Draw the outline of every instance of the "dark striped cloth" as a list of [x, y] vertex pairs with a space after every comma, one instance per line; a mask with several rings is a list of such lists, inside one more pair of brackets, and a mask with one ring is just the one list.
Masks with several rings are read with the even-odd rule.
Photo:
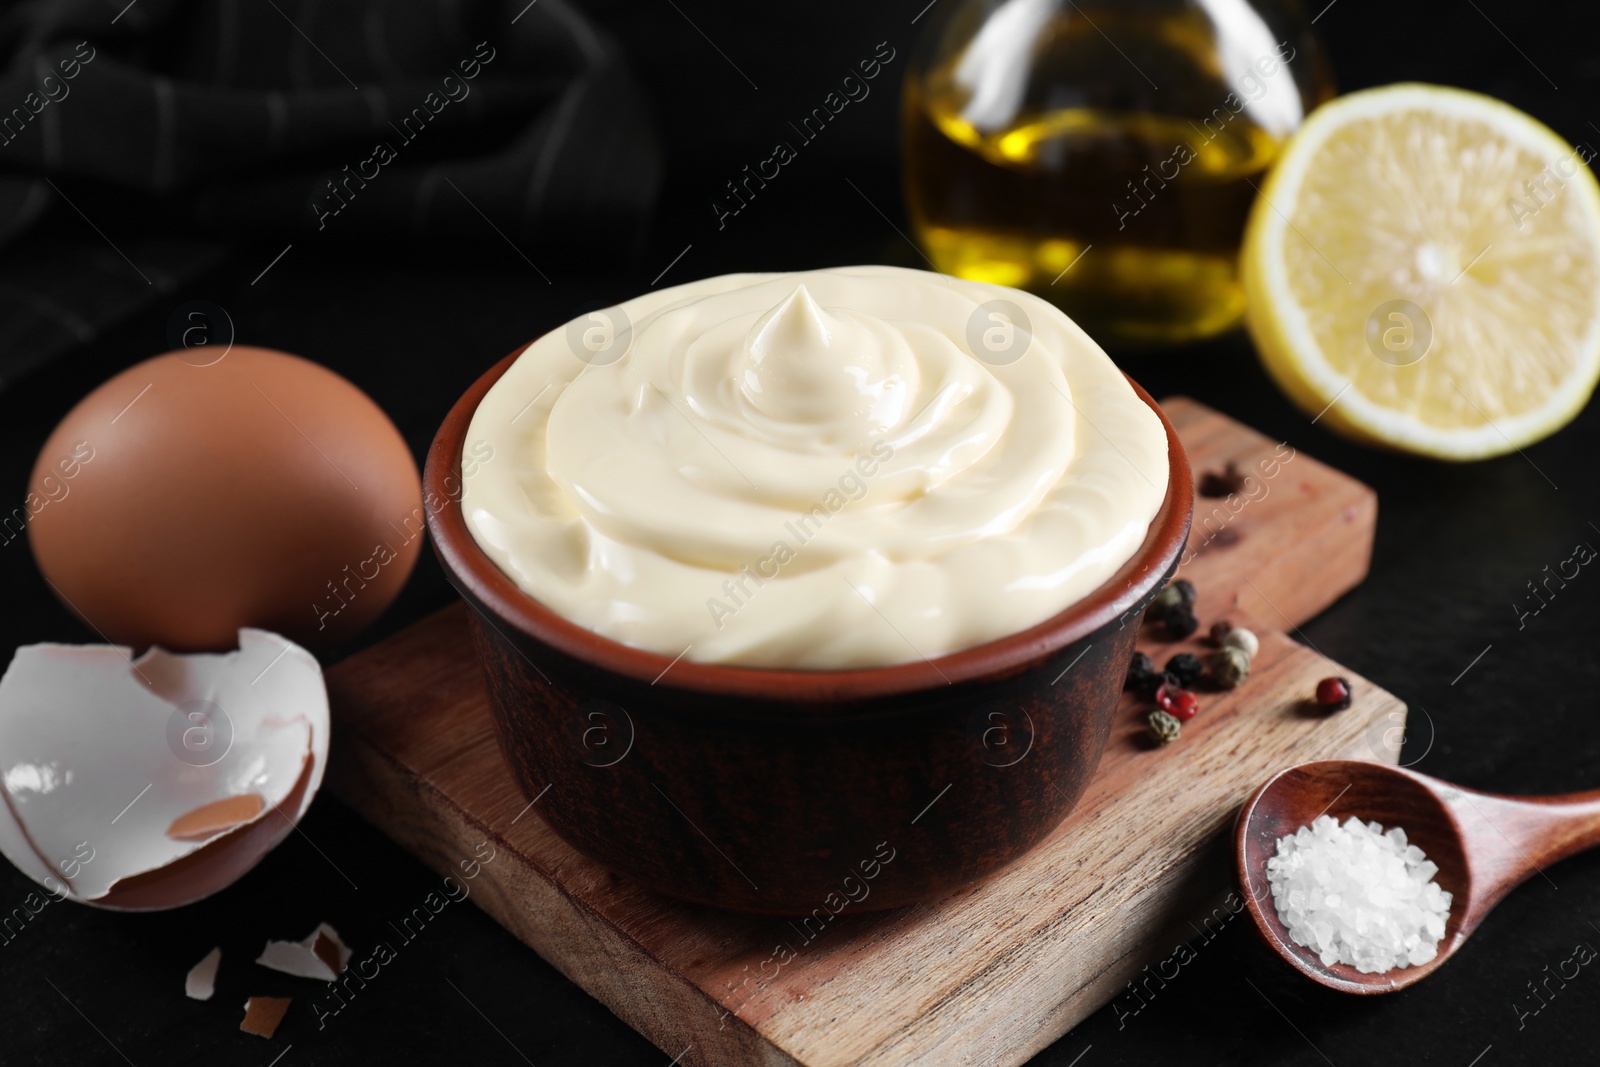
[[661, 167], [643, 99], [616, 44], [564, 0], [59, 0], [13, 5], [0, 21], [0, 242], [10, 241], [46, 211], [70, 212], [80, 189], [94, 194], [106, 224], [126, 233], [143, 219], [175, 218], [222, 238], [266, 236], [291, 240], [511, 242], [531, 261], [612, 261], [637, 245], [650, 211]]

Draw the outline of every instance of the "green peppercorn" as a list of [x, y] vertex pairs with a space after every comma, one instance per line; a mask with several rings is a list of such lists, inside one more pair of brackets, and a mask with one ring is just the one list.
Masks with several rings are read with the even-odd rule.
[[1250, 672], [1251, 658], [1245, 651], [1237, 647], [1229, 646], [1211, 654], [1208, 663], [1212, 676], [1219, 685], [1229, 689], [1235, 688], [1247, 678]]
[[1147, 718], [1148, 729], [1153, 739], [1160, 744], [1164, 745], [1178, 739], [1181, 733], [1181, 725], [1178, 719], [1163, 710], [1157, 710], [1150, 713]]

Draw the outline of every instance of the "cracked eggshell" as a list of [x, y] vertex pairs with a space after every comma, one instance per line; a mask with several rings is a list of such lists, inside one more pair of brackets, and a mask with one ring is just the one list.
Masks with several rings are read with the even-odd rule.
[[[242, 628], [237, 652], [177, 656], [155, 647], [136, 660], [121, 646], [32, 645], [18, 648], [0, 683], [0, 851], [28, 876], [60, 896], [115, 910], [151, 910], [181, 906], [217, 892], [239, 878], [293, 830], [318, 790], [326, 763], [329, 732], [328, 703], [320, 669], [311, 654], [273, 633]], [[239, 821], [216, 816], [231, 809]]]

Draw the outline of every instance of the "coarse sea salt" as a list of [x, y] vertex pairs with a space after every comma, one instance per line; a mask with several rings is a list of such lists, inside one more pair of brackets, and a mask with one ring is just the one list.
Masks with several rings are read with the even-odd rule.
[[1275, 908], [1294, 943], [1316, 950], [1324, 964], [1345, 963], [1366, 974], [1431, 962], [1444, 933], [1452, 896], [1432, 880], [1438, 869], [1417, 846], [1409, 845], [1404, 830], [1351, 818], [1342, 825], [1335, 818], [1325, 815], [1277, 842], [1276, 854], [1266, 862]]

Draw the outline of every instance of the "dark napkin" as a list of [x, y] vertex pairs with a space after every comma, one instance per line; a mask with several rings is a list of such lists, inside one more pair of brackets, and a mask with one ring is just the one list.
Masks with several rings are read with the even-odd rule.
[[10, 244], [48, 212], [82, 217], [108, 241], [153, 230], [186, 230], [201, 238], [405, 243], [450, 250], [507, 242], [537, 268], [610, 263], [638, 247], [660, 177], [658, 150], [643, 98], [616, 43], [564, 0], [133, 0], [62, 0], [13, 6], [0, 20], [0, 244]]
[[659, 172], [656, 147], [642, 98], [615, 43], [563, 0], [436, 0], [137, 0], [119, 11], [119, 0], [68, 0], [13, 8], [0, 25], [5, 74], [0, 81], [0, 239], [20, 228], [54, 199], [36, 177], [87, 180], [156, 199], [220, 233], [476, 240], [497, 230], [536, 260], [538, 251], [602, 258], [634, 244], [651, 206]]

